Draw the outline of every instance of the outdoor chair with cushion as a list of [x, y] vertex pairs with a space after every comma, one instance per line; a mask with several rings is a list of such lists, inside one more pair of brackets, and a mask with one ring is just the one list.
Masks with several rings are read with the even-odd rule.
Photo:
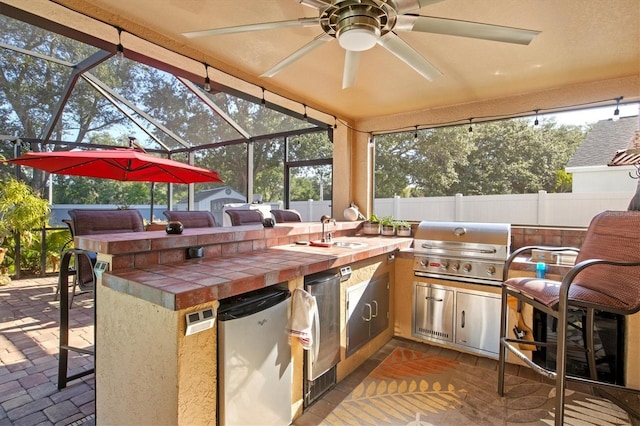
[[[595, 216], [590, 223], [583, 243], [578, 252], [575, 264], [559, 281], [542, 278], [520, 277], [508, 278], [510, 265], [519, 256], [538, 247], [528, 246], [515, 250], [505, 262], [502, 290], [501, 321], [498, 381], [498, 392], [502, 397], [505, 391], [505, 367], [508, 349], [535, 371], [555, 380], [556, 396], [555, 425], [563, 424], [565, 387], [567, 380], [608, 388], [638, 394], [640, 390], [627, 388], [620, 384], [604, 382], [597, 377], [594, 342], [595, 335], [594, 320], [595, 312], [619, 315], [621, 319], [640, 310], [640, 211], [606, 211]], [[511, 297], [516, 298], [518, 303], [526, 303], [552, 318], [557, 327], [557, 343], [527, 340], [521, 337], [510, 338], [507, 328], [509, 314], [508, 301]], [[536, 364], [520, 349], [530, 345], [550, 348], [555, 346], [556, 364], [555, 372]], [[590, 378], [567, 375], [567, 350], [570, 345], [575, 349], [585, 353]], [[569, 310], [582, 312], [582, 324], [578, 325], [584, 334], [582, 345], [568, 343]], [[545, 250], [563, 251], [569, 249], [544, 247]], [[623, 351], [616, 356], [622, 356], [624, 362], [625, 355]], [[607, 391], [607, 398], [613, 398]]]
[[182, 223], [185, 228], [194, 228], [217, 227], [215, 219], [212, 213], [208, 211], [164, 211], [163, 213], [169, 221], [178, 221]]
[[254, 209], [229, 209], [225, 211], [229, 216], [231, 220], [232, 226], [236, 226], [258, 224], [262, 225], [263, 221], [263, 217], [262, 213], [258, 210]]
[[[103, 234], [131, 232], [140, 232], [145, 230], [142, 216], [137, 210], [101, 209], [72, 209], [68, 213], [72, 220], [68, 223], [73, 237], [77, 236]], [[91, 254], [91, 263], [84, 257], [80, 257], [76, 265], [77, 271], [77, 285], [83, 290], [88, 290], [94, 287], [94, 277], [92, 269], [96, 259], [96, 254]], [[72, 296], [72, 304], [75, 291], [75, 284]]]
[[276, 222], [276, 223], [293, 222], [301, 222], [301, 216], [296, 210], [288, 209], [286, 210], [271, 210], [271, 212]]

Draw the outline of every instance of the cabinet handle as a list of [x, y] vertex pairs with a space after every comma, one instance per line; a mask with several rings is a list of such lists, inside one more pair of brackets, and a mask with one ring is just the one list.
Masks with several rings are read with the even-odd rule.
[[438, 302], [442, 302], [445, 300], [441, 298], [432, 297], [434, 296], [427, 296], [426, 298], [425, 296], [425, 300], [432, 300]]
[[461, 328], [464, 328], [465, 326], [465, 312], [463, 309], [462, 313], [461, 324]]
[[372, 303], [374, 304], [375, 308], [375, 313], [372, 314], [372, 318], [376, 318], [378, 315], [378, 302], [375, 300], [373, 300]]
[[368, 318], [366, 318], [363, 314], [362, 319], [367, 322], [372, 320], [372, 306], [369, 304], [367, 303], [363, 306], [368, 307], [369, 311]]

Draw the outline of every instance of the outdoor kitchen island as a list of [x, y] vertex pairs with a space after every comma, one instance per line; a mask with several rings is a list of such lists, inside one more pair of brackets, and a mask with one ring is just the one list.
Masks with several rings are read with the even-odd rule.
[[[225, 228], [187, 229], [180, 235], [168, 235], [163, 231], [157, 231], [76, 237], [76, 247], [97, 252], [99, 261], [108, 262], [109, 268], [98, 280], [96, 288], [96, 414], [98, 424], [215, 424], [217, 391], [216, 346], [216, 326], [185, 337], [187, 314], [211, 308], [215, 311], [221, 299], [279, 283], [287, 283], [289, 290], [304, 287], [304, 276], [348, 265], [352, 268], [351, 278], [340, 285], [342, 296], [349, 285], [388, 274], [393, 299], [394, 253], [410, 246], [412, 238], [355, 236], [359, 222], [338, 222], [331, 230], [336, 241], [365, 243], [357, 247], [318, 247], [295, 244], [300, 241], [319, 241], [322, 237], [320, 223], [277, 224], [274, 228], [247, 226]], [[393, 336], [393, 325], [384, 330], [348, 357], [344, 356], [344, 330], [341, 337], [342, 356], [337, 368], [338, 382], [355, 369]], [[293, 380], [292, 411], [294, 418], [302, 413], [302, 347], [296, 339], [292, 339]], [[188, 248], [202, 248], [203, 258], [186, 260]], [[341, 318], [344, 318], [344, 300], [341, 295]]]

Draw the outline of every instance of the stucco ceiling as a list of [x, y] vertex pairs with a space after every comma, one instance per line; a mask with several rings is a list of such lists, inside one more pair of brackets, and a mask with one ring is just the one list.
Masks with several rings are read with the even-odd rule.
[[[416, 14], [495, 24], [541, 31], [529, 46], [426, 33], [404, 32], [397, 34], [439, 69], [444, 75], [429, 82], [379, 45], [363, 53], [354, 86], [347, 89], [341, 89], [345, 53], [335, 40], [313, 51], [270, 78], [260, 77], [262, 73], [322, 33], [319, 27], [295, 27], [189, 39], [181, 34], [189, 31], [317, 16], [317, 11], [292, 0], [59, 0], [54, 2], [31, 0], [33, 11], [62, 6], [124, 29], [123, 44], [127, 50], [127, 32], [167, 47], [262, 88], [305, 104], [350, 120], [359, 120], [523, 95], [577, 85], [639, 76], [640, 72], [640, 2], [636, 0], [445, 0], [416, 10]], [[25, 1], [7, 0], [7, 4], [25, 5]], [[117, 40], [117, 33], [110, 28], [110, 41]], [[59, 13], [56, 19], [65, 20], [65, 13]], [[640, 89], [630, 97], [640, 98]]]

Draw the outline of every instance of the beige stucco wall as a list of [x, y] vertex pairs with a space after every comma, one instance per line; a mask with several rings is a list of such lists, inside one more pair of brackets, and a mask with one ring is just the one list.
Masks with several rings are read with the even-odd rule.
[[[96, 328], [98, 349], [96, 355], [96, 414], [101, 424], [118, 425], [136, 425], [215, 424], [216, 408], [216, 327], [190, 336], [184, 336], [186, 311], [172, 311], [99, 285], [96, 296], [97, 317]], [[189, 312], [209, 307], [216, 307], [214, 303], [191, 308]]]

